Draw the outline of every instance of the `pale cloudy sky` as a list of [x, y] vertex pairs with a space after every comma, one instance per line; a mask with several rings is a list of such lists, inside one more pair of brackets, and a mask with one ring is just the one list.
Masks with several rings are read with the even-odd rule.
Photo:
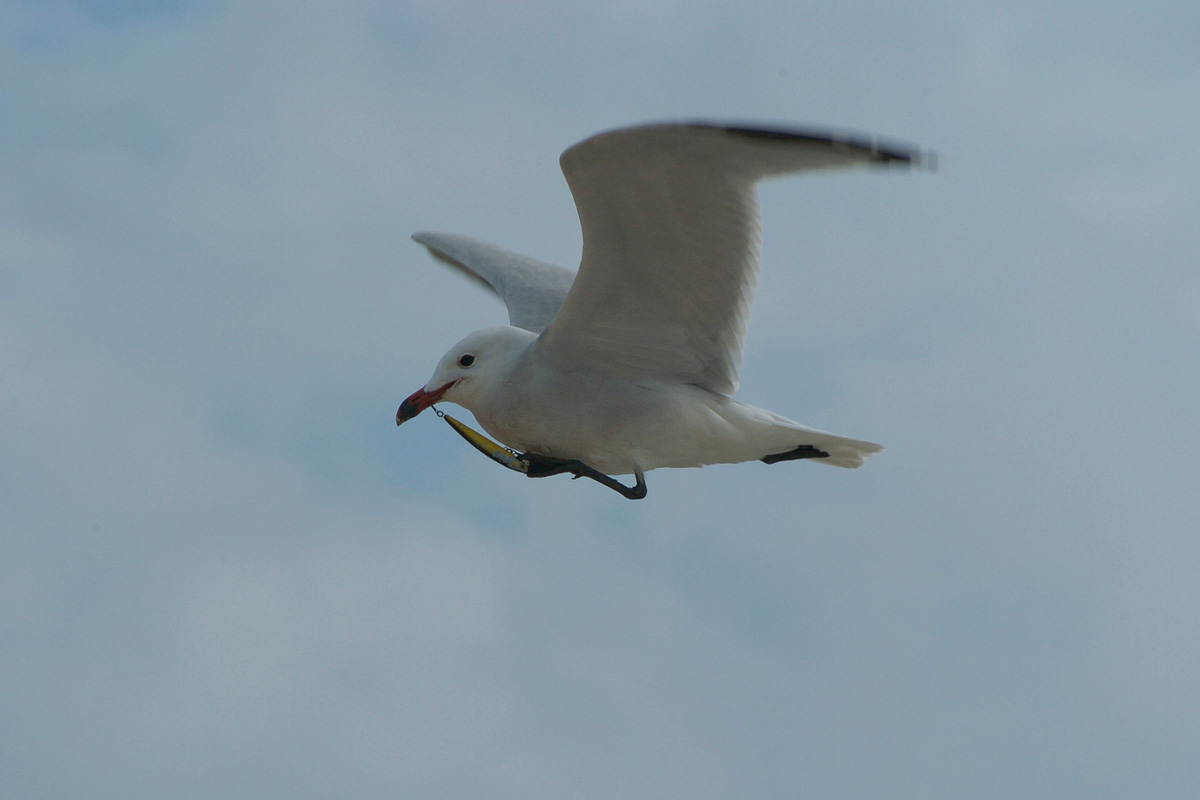
[[[1192, 798], [1200, 781], [1200, 423], [1200, 146], [1200, 8], [1193, 3], [810, 4], [709, 2], [205, 2], [0, 0], [0, 794], [5, 797]], [[764, 263], [739, 396], [814, 426], [882, 442], [889, 450], [855, 473], [801, 463], [651, 472], [649, 498], [635, 504], [589, 482], [525, 479], [487, 463], [430, 414], [396, 430], [394, 409], [463, 333], [506, 319], [498, 302], [430, 260], [407, 236], [423, 228], [465, 233], [571, 267], [578, 261], [579, 229], [556, 159], [563, 148], [602, 129], [643, 121], [696, 118], [848, 127], [936, 149], [938, 173], [865, 172], [781, 180], [764, 186]]]

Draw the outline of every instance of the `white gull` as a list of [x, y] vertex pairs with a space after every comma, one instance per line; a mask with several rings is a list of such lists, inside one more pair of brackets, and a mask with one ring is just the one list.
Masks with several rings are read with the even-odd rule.
[[577, 476], [636, 475], [634, 488], [603, 480], [632, 499], [645, 496], [644, 471], [664, 467], [698, 467], [706, 464], [807, 459], [853, 469], [882, 446], [813, 429], [774, 413], [733, 399], [759, 260], [759, 216], [756, 187], [758, 180], [787, 173], [874, 164], [915, 165], [922, 161], [920, 151], [855, 135], [697, 123], [644, 125], [598, 134], [566, 150], [559, 161], [576, 203], [582, 229], [583, 251], [578, 274], [461, 236], [426, 232], [414, 235], [435, 257], [486, 284], [506, 302], [511, 324], [473, 332], [444, 354], [427, 384], [404, 401], [395, 417], [398, 425], [443, 399], [467, 408], [489, 434], [524, 456], [531, 477], [568, 472]]

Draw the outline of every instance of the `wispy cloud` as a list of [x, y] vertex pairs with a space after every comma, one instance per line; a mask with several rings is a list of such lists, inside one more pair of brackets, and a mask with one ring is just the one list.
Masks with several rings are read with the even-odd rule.
[[[138, 797], [235, 795], [758, 796], [1187, 797], [1197, 783], [1196, 562], [1196, 226], [1194, 9], [1161, 2], [1130, 19], [1116, 8], [899, 11], [881, 6], [820, 12], [789, 4], [635, 5], [294, 3], [4, 3], [0, 55], [0, 730], [0, 785], [7, 793]], [[430, 417], [397, 432], [390, 416], [451, 341], [505, 316], [494, 300], [435, 264], [407, 236], [420, 228], [459, 231], [573, 267], [579, 232], [556, 155], [585, 134], [631, 122], [677, 116], [847, 125], [917, 142], [940, 152], [938, 173], [829, 176], [773, 182], [764, 189], [764, 267], [741, 386], [745, 397], [814, 425], [880, 440], [889, 450], [855, 474], [787, 463], [651, 473], [651, 497], [636, 505], [566, 478], [530, 481], [492, 467]]]

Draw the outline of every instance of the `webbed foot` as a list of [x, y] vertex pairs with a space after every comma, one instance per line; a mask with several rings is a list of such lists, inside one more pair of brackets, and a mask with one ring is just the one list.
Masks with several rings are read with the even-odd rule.
[[812, 445], [805, 444], [799, 446], [792, 450], [781, 453], [768, 455], [761, 458], [760, 461], [769, 464], [792, 460], [819, 458], [829, 458], [830, 454]]

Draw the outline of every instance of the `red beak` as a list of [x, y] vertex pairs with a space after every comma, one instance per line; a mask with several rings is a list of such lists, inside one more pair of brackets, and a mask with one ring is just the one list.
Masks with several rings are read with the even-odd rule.
[[455, 383], [453, 381], [429, 393], [423, 388], [418, 390], [403, 401], [398, 410], [395, 421], [398, 426], [404, 422], [416, 416], [422, 411], [440, 400], [445, 393]]

